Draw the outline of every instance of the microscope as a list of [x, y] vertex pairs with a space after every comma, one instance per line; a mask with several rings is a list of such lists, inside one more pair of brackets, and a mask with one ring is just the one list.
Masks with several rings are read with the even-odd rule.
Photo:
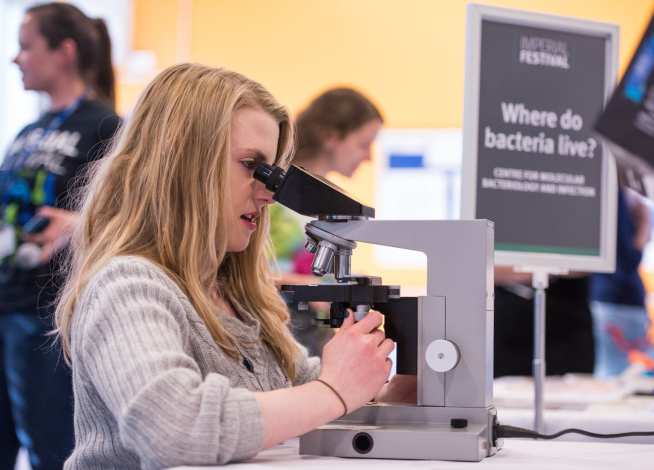
[[[303, 215], [317, 218], [306, 225], [306, 249], [314, 254], [312, 269], [317, 276], [332, 274], [336, 281], [330, 284], [282, 286], [282, 296], [301, 311], [312, 301], [331, 302], [329, 319], [323, 320], [332, 327], [341, 326], [347, 307], [355, 311], [355, 319], [361, 318], [371, 308], [379, 311], [385, 316], [384, 327], [386, 335], [397, 343], [397, 374], [417, 374], [417, 403], [372, 403], [300, 437], [300, 454], [364, 458], [479, 461], [496, 453], [502, 445], [494, 433], [497, 417], [492, 401], [493, 343], [493, 223], [487, 220], [443, 221], [432, 220], [414, 221], [374, 220], [375, 210], [362, 204], [328, 181], [293, 165], [287, 170], [262, 163], [256, 168], [254, 177], [274, 193], [273, 199]], [[358, 242], [422, 251], [427, 257], [427, 295], [420, 297], [401, 297], [399, 286], [384, 285], [380, 277], [352, 275], [351, 256]]]

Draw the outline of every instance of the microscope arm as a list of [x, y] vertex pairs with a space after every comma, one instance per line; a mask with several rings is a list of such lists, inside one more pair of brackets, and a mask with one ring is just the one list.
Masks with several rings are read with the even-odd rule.
[[[478, 286], [492, 294], [493, 290], [493, 249], [487, 250], [487, 244], [493, 245], [492, 236], [488, 241], [487, 230], [489, 222], [476, 220], [464, 221], [431, 220], [419, 221], [373, 220], [353, 220], [344, 222], [313, 221], [312, 225], [347, 240], [412, 250], [423, 252], [427, 258], [427, 295], [444, 295], [450, 286], [460, 288], [460, 283], [467, 284], [481, 281], [486, 285]], [[470, 279], [464, 267], [468, 259], [473, 262], [481, 260], [487, 264], [488, 268], [483, 279]], [[493, 295], [489, 295], [485, 308], [492, 309]], [[487, 243], [479, 243], [481, 233], [481, 239]]]

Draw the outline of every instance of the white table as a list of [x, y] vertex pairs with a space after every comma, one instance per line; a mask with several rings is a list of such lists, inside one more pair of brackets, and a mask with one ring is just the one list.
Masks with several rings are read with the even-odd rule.
[[[634, 384], [617, 381], [603, 381], [581, 376], [568, 377], [547, 377], [546, 382], [544, 420], [544, 433], [549, 434], [568, 428], [578, 428], [597, 433], [618, 433], [638, 431], [647, 431], [654, 432], [654, 397], [636, 397], [630, 394], [634, 388], [654, 389], [654, 382], [648, 381]], [[495, 404], [498, 409], [498, 419], [503, 424], [529, 428], [533, 428], [533, 387], [529, 378], [506, 378], [495, 381]], [[606, 440], [601, 442], [613, 442], [654, 444], [654, 436], [640, 436]], [[590, 441], [599, 442], [595, 439], [577, 434], [567, 434], [556, 440]]]
[[576, 470], [580, 469], [609, 470], [623, 469], [628, 470], [652, 470], [654, 466], [654, 445], [628, 444], [609, 444], [593, 442], [576, 442], [538, 441], [511, 439], [504, 440], [504, 447], [499, 453], [480, 462], [460, 462], [400, 460], [347, 459], [332, 457], [302, 456], [298, 454], [298, 440], [294, 439], [284, 444], [263, 452], [248, 462], [228, 465], [224, 467], [177, 467], [177, 470], [205, 470], [209, 468], [231, 468], [240, 470], [289, 469], [319, 469], [332, 470], [336, 468], [348, 469], [352, 468], [376, 470], [391, 469], [406, 469], [463, 470], [467, 469], [502, 470]]
[[[569, 428], [576, 428], [603, 434], [642, 431], [654, 432], [654, 415], [636, 411], [629, 411], [616, 407], [616, 409], [593, 410], [593, 406], [585, 410], [544, 410], [544, 434], [551, 434]], [[534, 412], [530, 409], [520, 409], [498, 408], [498, 420], [503, 424], [532, 429]], [[652, 436], [636, 436], [602, 440], [602, 442], [617, 443], [625, 443], [654, 444], [654, 435]], [[598, 442], [598, 439], [578, 434], [566, 434], [556, 439], [560, 441], [587, 441]], [[652, 470], [654, 470], [654, 462], [652, 462]]]

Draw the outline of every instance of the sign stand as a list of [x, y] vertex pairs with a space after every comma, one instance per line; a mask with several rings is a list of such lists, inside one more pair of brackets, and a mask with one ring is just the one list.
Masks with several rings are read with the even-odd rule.
[[545, 349], [546, 303], [546, 296], [545, 291], [548, 286], [549, 274], [543, 271], [533, 272], [532, 285], [535, 290], [534, 305], [534, 354], [532, 366], [534, 385], [534, 430], [541, 434], [544, 430], [543, 414], [544, 406], [544, 387], [546, 370]]
[[533, 333], [534, 345], [532, 367], [534, 390], [534, 421], [533, 430], [539, 433], [544, 433], [544, 388], [546, 372], [545, 346], [546, 342], [546, 290], [549, 285], [549, 276], [553, 274], [566, 274], [568, 271], [537, 267], [532, 267], [528, 268], [522, 268], [515, 271], [532, 273], [532, 286], [535, 292], [534, 301], [534, 326]]

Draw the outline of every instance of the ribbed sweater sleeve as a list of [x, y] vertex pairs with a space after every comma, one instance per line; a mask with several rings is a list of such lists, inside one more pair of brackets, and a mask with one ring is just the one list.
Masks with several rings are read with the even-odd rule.
[[186, 351], [190, 329], [186, 318], [184, 301], [168, 280], [140, 264], [127, 268], [123, 265], [105, 269], [94, 277], [78, 307], [77, 340], [73, 342], [85, 374], [90, 380], [117, 423], [121, 444], [139, 457], [143, 468], [159, 468], [183, 465], [207, 465], [245, 459], [254, 455], [263, 447], [263, 426], [261, 412], [253, 393], [245, 389], [231, 388], [229, 379], [213, 372], [203, 378], [196, 362]]

